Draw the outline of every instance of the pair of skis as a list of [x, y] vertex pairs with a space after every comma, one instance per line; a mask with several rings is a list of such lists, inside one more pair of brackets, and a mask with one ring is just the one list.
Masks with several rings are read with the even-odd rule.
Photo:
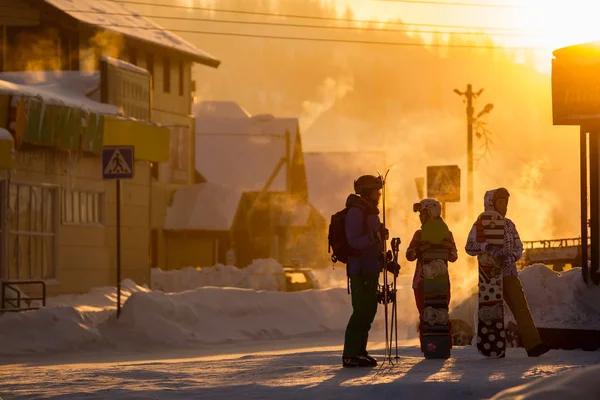
[[[398, 352], [398, 341], [397, 312], [397, 286], [396, 288], [397, 275], [394, 275], [394, 279], [392, 285], [388, 281], [388, 275], [387, 266], [388, 262], [387, 251], [387, 240], [384, 240], [383, 265], [383, 287], [382, 285], [385, 326], [385, 349], [384, 362], [387, 361], [391, 364], [394, 364], [392, 360], [392, 345], [395, 338], [395, 360], [399, 359]], [[382, 183], [382, 206], [383, 210], [382, 222], [384, 229], [386, 226], [386, 181], [389, 169], [383, 177], [379, 171], [377, 171]], [[400, 238], [393, 238], [391, 244], [393, 261], [398, 264], [399, 246], [401, 242]], [[392, 302], [391, 318], [390, 324], [388, 324], [388, 303]]]

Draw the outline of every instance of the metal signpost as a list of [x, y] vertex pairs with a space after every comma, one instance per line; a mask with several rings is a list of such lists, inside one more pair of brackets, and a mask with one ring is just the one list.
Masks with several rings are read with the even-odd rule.
[[446, 166], [427, 166], [427, 197], [437, 199], [442, 205], [442, 218], [445, 218], [446, 202], [460, 202], [460, 183], [461, 173], [460, 168], [456, 165], [448, 165]]
[[134, 146], [104, 146], [102, 150], [102, 168], [104, 180], [116, 180], [116, 247], [117, 301], [117, 318], [119, 318], [121, 310], [121, 179], [132, 179], [134, 176]]

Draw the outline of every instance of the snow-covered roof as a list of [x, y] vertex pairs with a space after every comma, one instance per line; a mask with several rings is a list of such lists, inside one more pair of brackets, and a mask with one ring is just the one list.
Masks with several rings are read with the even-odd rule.
[[17, 94], [34, 97], [38, 97], [49, 103], [55, 103], [77, 108], [81, 107], [93, 112], [108, 115], [120, 115], [119, 107], [113, 105], [101, 103], [90, 98], [85, 95], [97, 88], [99, 84], [100, 76], [97, 72], [89, 74], [78, 71], [31, 71], [29, 72], [10, 72], [0, 73], [0, 93]]
[[119, 68], [140, 74], [145, 75], [150, 75], [149, 71], [145, 69], [128, 62], [115, 58], [107, 56], [102, 56], [101, 60], [106, 62], [109, 64]]
[[216, 68], [220, 65], [220, 61], [178, 36], [166, 30], [157, 24], [145, 18], [130, 10], [124, 5], [114, 1], [82, 0], [43, 0], [47, 3], [83, 23], [99, 27], [122, 34], [131, 38], [180, 52], [192, 57], [196, 62]]
[[[296, 138], [299, 133], [298, 118], [275, 118], [271, 116], [260, 116], [241, 118], [203, 117], [202, 112], [194, 113], [196, 120], [196, 157], [195, 164], [197, 171], [201, 174], [210, 182], [215, 182], [244, 191], [250, 191], [261, 190], [277, 166], [282, 157], [286, 157], [286, 131], [289, 132], [289, 152], [293, 156], [293, 149]], [[284, 191], [286, 187], [286, 170], [284, 165], [278, 173], [270, 187], [270, 191]]]
[[196, 118], [241, 118], [246, 119], [252, 116], [245, 109], [235, 102], [231, 101], [204, 101], [193, 106], [193, 112]]
[[229, 231], [234, 221], [242, 196], [242, 192], [213, 182], [207, 182], [189, 186], [179, 189], [175, 192], [172, 204], [168, 209], [164, 225], [164, 230], [188, 230], [211, 231]]
[[384, 171], [386, 164], [385, 153], [377, 151], [341, 152], [305, 152], [304, 156], [308, 185], [309, 200], [319, 212], [328, 217], [344, 207], [347, 196], [353, 192], [353, 183], [359, 176], [367, 174], [375, 174], [377, 170]]

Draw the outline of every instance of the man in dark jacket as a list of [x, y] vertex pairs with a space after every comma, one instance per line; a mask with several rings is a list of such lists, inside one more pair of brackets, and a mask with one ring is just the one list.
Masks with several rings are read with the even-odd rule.
[[[346, 216], [346, 236], [350, 247], [356, 250], [355, 255], [349, 255], [347, 265], [347, 271], [350, 281], [353, 312], [346, 328], [343, 356], [343, 367], [375, 366], [378, 362], [366, 352], [368, 334], [377, 311], [377, 298], [379, 274], [382, 270], [384, 245], [383, 241], [389, 239], [389, 232], [380, 221], [378, 206], [383, 186], [381, 178], [370, 175], [365, 175], [358, 178], [354, 183], [355, 194], [350, 194], [345, 204], [349, 209]], [[390, 265], [389, 269], [397, 274], [397, 267]]]

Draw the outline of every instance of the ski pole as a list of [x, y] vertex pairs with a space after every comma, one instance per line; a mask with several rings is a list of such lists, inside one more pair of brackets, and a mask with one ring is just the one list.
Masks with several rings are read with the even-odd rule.
[[[385, 357], [391, 364], [391, 348], [388, 349], [388, 304], [387, 306], [388, 299], [387, 292], [388, 292], [387, 269], [387, 241], [384, 237], [383, 244], [384, 244], [383, 255], [384, 253], [383, 262], [383, 272], [384, 276], [383, 278], [384, 286], [383, 284], [384, 296], [384, 308], [385, 330]], [[384, 176], [382, 176], [378, 169], [377, 172], [382, 184], [382, 217], [383, 221], [382, 222], [383, 228], [386, 228], [386, 187], [385, 189], [387, 175], [389, 172], [389, 168]]]
[[[394, 276], [393, 288], [394, 298], [394, 314], [393, 319], [394, 317], [395, 349], [395, 358], [397, 359], [399, 358], [398, 353], [398, 335], [397, 312], [397, 273]], [[399, 247], [401, 242], [401, 238], [394, 238], [391, 243], [393, 255], [393, 259], [394, 263], [400, 267], [398, 263]], [[398, 272], [399, 272], [399, 267]]]

